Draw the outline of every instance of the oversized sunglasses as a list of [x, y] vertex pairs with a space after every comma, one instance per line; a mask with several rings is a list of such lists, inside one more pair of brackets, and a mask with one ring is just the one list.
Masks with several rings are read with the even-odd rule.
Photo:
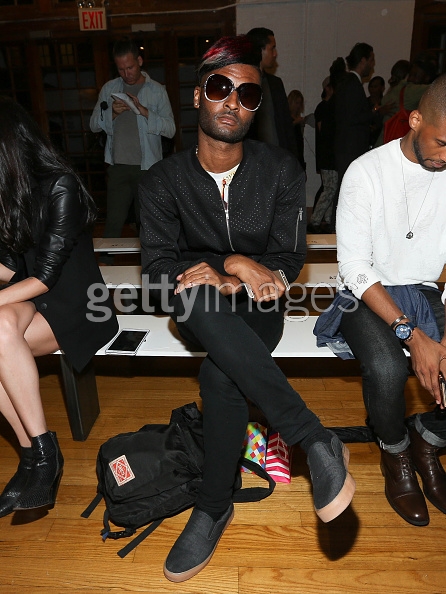
[[253, 83], [243, 83], [239, 86], [235, 87], [234, 83], [226, 76], [219, 74], [211, 74], [207, 79], [203, 86], [206, 99], [212, 102], [218, 102], [226, 100], [236, 90], [239, 102], [243, 108], [249, 111], [256, 111], [260, 106], [262, 99], [262, 90], [260, 85]]

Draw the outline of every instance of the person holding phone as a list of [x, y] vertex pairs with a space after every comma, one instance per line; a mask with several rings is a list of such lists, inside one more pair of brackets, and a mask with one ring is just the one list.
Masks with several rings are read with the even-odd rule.
[[[104, 237], [120, 237], [128, 214], [133, 215], [135, 224], [139, 228], [138, 184], [143, 173], [163, 157], [162, 148], [162, 137], [173, 138], [176, 130], [170, 102], [165, 87], [151, 78], [148, 73], [142, 70], [143, 60], [138, 46], [133, 40], [121, 39], [115, 42], [113, 49], [113, 57], [119, 76], [107, 82], [102, 88], [90, 119], [90, 127], [93, 133], [106, 132], [105, 162], [109, 165], [107, 171], [107, 210]], [[103, 264], [112, 264], [114, 256], [102, 255], [99, 260]]]
[[0, 518], [14, 511], [54, 505], [62, 473], [64, 460], [55, 434], [47, 428], [39, 390], [39, 375], [34, 357], [48, 354], [61, 349], [76, 371], [81, 371], [98, 349], [111, 340], [118, 328], [112, 302], [108, 300], [109, 315], [94, 320], [88, 315], [89, 289], [92, 285], [106, 291], [94, 254], [90, 228], [95, 218], [95, 206], [79, 178], [57, 153], [32, 119], [22, 107], [8, 98], [0, 98], [0, 282], [0, 412], [11, 426], [20, 445], [20, 460], [17, 471], [0, 494]]
[[[446, 416], [439, 383], [439, 373], [446, 375], [445, 292], [440, 290], [436, 282], [446, 263], [446, 196], [446, 74], [437, 78], [423, 95], [418, 108], [409, 114], [410, 130], [405, 136], [366, 153], [351, 164], [344, 177], [341, 189], [336, 227], [339, 268], [339, 291], [331, 309], [320, 316], [315, 328], [319, 346], [333, 344], [337, 353], [358, 358], [361, 363], [364, 401], [369, 423], [379, 442], [386, 497], [390, 505], [405, 521], [416, 526], [429, 524], [429, 513], [425, 498], [446, 514], [446, 476], [438, 456], [439, 449], [446, 446]], [[409, 372], [408, 350], [415, 375], [437, 404], [436, 408], [405, 419], [405, 388]], [[423, 491], [418, 483], [417, 472], [421, 478]]]
[[195, 576], [209, 562], [218, 543], [234, 514], [232, 498], [238, 463], [248, 421], [248, 400], [256, 404], [288, 445], [300, 444], [306, 454], [312, 480], [314, 504], [318, 516], [325, 522], [333, 520], [350, 504], [355, 488], [354, 480], [348, 472], [348, 451], [333, 432], [326, 429], [289, 383], [270, 355], [281, 338], [284, 323], [283, 296], [289, 283], [296, 279], [304, 263], [306, 251], [305, 196], [305, 175], [296, 158], [288, 150], [244, 137], [262, 100], [260, 57], [247, 36], [222, 37], [206, 52], [198, 69], [198, 83], [194, 91], [194, 106], [198, 111], [198, 145], [154, 164], [140, 183], [141, 219], [141, 244], [143, 284], [173, 318], [182, 337], [207, 352], [199, 372], [200, 392], [203, 401], [204, 451], [203, 481], [190, 519], [166, 559], [163, 572], [170, 581], [180, 582]]

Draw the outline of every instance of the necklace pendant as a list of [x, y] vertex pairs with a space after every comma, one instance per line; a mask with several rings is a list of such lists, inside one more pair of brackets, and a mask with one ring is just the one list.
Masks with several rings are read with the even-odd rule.
[[410, 231], [406, 234], [406, 238], [408, 239], [412, 239], [413, 238], [413, 234], [412, 231]]

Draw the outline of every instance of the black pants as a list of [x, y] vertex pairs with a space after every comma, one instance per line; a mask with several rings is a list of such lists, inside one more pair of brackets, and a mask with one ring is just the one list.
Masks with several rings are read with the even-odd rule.
[[[409, 361], [403, 349], [403, 345], [395, 335], [389, 325], [359, 300], [357, 309], [343, 314], [340, 329], [354, 355], [361, 363], [364, 404], [368, 414], [371, 427], [382, 442], [387, 445], [400, 444], [404, 439], [407, 432], [404, 419], [406, 410], [404, 392], [409, 372]], [[446, 420], [438, 419], [434, 409], [420, 415], [419, 419], [423, 427], [442, 440], [446, 440]], [[441, 302], [441, 293], [437, 290], [425, 288], [423, 292], [433, 308], [441, 335], [443, 335], [445, 319], [444, 306]]]
[[[170, 303], [174, 308], [173, 317], [180, 333], [187, 341], [200, 345], [208, 354], [201, 365], [199, 377], [203, 409], [205, 456], [203, 483], [197, 503], [204, 511], [219, 512], [227, 509], [232, 497], [233, 484], [248, 421], [247, 398], [262, 410], [272, 427], [279, 432], [287, 444], [292, 445], [299, 442], [321, 426], [319, 420], [306, 406], [299, 394], [294, 391], [270, 354], [279, 342], [283, 329], [283, 311], [274, 311], [278, 304], [260, 304], [266, 311], [262, 311], [245, 295], [237, 295], [233, 308], [230, 298], [223, 297], [214, 287], [205, 285], [184, 291], [173, 297]], [[190, 315], [186, 316], [183, 298], [194, 300]], [[182, 316], [186, 317], [185, 321], [177, 321]]]

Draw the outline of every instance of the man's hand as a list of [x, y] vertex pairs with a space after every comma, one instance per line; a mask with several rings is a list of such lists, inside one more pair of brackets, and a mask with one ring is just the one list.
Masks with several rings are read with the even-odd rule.
[[254, 295], [254, 301], [267, 301], [276, 300], [284, 294], [286, 288], [283, 282], [277, 278], [273, 272], [264, 266], [245, 256], [234, 254], [225, 259], [225, 269], [228, 273], [237, 277], [244, 283], [250, 287]]
[[412, 339], [407, 344], [410, 349], [412, 364], [413, 369], [423, 387], [431, 393], [437, 403], [441, 404], [441, 397], [439, 383], [439, 376], [440, 370], [446, 378], [446, 347], [444, 344], [435, 342], [418, 328], [415, 328]]
[[241, 291], [242, 285], [238, 277], [221, 275], [207, 263], [203, 262], [188, 269], [177, 277], [178, 284], [173, 294], [178, 294], [185, 289], [204, 284], [214, 286], [219, 290], [222, 295], [226, 296]]
[[141, 105], [137, 96], [135, 96], [129, 93], [126, 94], [132, 99], [135, 104], [136, 107], [140, 110], [141, 114], [142, 115], [147, 118], [148, 118], [148, 116], [149, 112], [147, 108]]
[[113, 119], [125, 111], [130, 111], [130, 107], [124, 102], [116, 99], [112, 103], [112, 105]]

